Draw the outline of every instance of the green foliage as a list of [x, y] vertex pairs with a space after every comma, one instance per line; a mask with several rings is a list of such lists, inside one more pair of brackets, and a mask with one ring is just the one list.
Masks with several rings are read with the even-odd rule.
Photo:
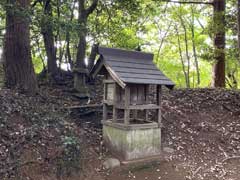
[[41, 72], [42, 72], [43, 68], [43, 65], [41, 57], [37, 56], [33, 56], [32, 60], [33, 62], [35, 73], [38, 74]]
[[[155, 62], [160, 69], [176, 83], [178, 87], [186, 87], [186, 82], [183, 70], [183, 64], [186, 69], [189, 63], [189, 75], [190, 87], [209, 87], [211, 83], [211, 68], [214, 58], [213, 35], [218, 29], [226, 30], [226, 73], [229, 87], [233, 87], [234, 81], [239, 81], [239, 62], [237, 44], [237, 28], [236, 24], [237, 18], [236, 0], [230, 0], [226, 2], [226, 28], [220, 21], [221, 13], [213, 15], [212, 6], [206, 5], [180, 4], [154, 0], [123, 0], [109, 1], [99, 0], [98, 6], [89, 17], [88, 22], [86, 27], [88, 32], [87, 41], [87, 55], [89, 55], [91, 44], [98, 43], [103, 46], [115, 47], [129, 49], [136, 49], [139, 45], [143, 51], [154, 52], [155, 56]], [[63, 63], [67, 62], [66, 40], [69, 36], [70, 42], [70, 54], [73, 61], [75, 61], [79, 37], [80, 26], [77, 19], [78, 13], [78, 5], [76, 0], [52, 1], [52, 15], [48, 15], [44, 14], [44, 6], [43, 1], [39, 1], [31, 10], [20, 12], [31, 19], [31, 33], [33, 62], [36, 73], [42, 72], [43, 66], [42, 62], [46, 62], [46, 54], [41, 31], [46, 30], [51, 26], [53, 31], [56, 49], [57, 59]], [[4, 27], [4, 21], [5, 15], [3, 7], [9, 8], [3, 0], [0, 15], [1, 20], [0, 27]], [[200, 79], [200, 84], [197, 84], [197, 74], [196, 59], [199, 65]], [[89, 7], [92, 1], [86, 1], [86, 7]], [[179, 46], [181, 47], [182, 53], [182, 61], [180, 54]], [[196, 50], [196, 57], [193, 51], [194, 45]], [[193, 37], [191, 29], [194, 28], [194, 37]], [[0, 37], [0, 48], [3, 44]], [[181, 41], [178, 45], [178, 37]], [[215, 18], [215, 23], [212, 22]]]
[[77, 174], [81, 170], [82, 154], [82, 150], [80, 145], [79, 138], [78, 138], [74, 136], [63, 136], [62, 139], [63, 150], [61, 155], [58, 159], [57, 166], [57, 174], [58, 178], [63, 177], [68, 177], [73, 174], [75, 173]]

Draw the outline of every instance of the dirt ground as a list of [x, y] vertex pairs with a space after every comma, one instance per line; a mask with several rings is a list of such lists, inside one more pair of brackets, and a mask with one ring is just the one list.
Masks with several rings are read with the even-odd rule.
[[[46, 87], [37, 98], [33, 97], [29, 97], [7, 90], [0, 90], [0, 165], [0, 178], [3, 173], [4, 177], [0, 179], [43, 180], [121, 180], [125, 179], [150, 180], [240, 180], [240, 92], [227, 90], [215, 89], [177, 89], [172, 91], [164, 90], [162, 106], [163, 117], [162, 140], [162, 146], [171, 148], [175, 151], [170, 154], [163, 154], [159, 159], [149, 162], [126, 165], [122, 165], [118, 168], [111, 170], [104, 170], [102, 164], [107, 158], [112, 157], [110, 153], [103, 143], [102, 136], [102, 129], [100, 121], [102, 116], [101, 107], [90, 108], [86, 109], [72, 108], [86, 103], [73, 96], [69, 89], [64, 87], [60, 89], [58, 87], [50, 88]], [[75, 134], [79, 141], [84, 153], [82, 156], [81, 170], [78, 170], [75, 175], [58, 178], [55, 173], [60, 171], [56, 167], [58, 155], [63, 152], [62, 146], [59, 145], [62, 136], [69, 136], [69, 134]], [[92, 95], [92, 103], [100, 103], [102, 90], [93, 86]], [[17, 169], [22, 178], [20, 178], [13, 173], [13, 169]], [[40, 122], [43, 118], [45, 123]]]
[[96, 173], [84, 179], [103, 179], [107, 180], [134, 179], [142, 180], [148, 179], [153, 180], [157, 179], [172, 180], [188, 180], [192, 179], [199, 180], [203, 179], [220, 180], [239, 180], [240, 178], [240, 97], [239, 91], [231, 91], [207, 89], [200, 89], [190, 90], [186, 89], [184, 90], [176, 90], [166, 93], [163, 98], [163, 105], [162, 109], [163, 115], [163, 128], [162, 133], [163, 139], [162, 143], [164, 147], [169, 147], [174, 149], [174, 153], [163, 156], [153, 162], [128, 165], [123, 165], [119, 168], [110, 171], [102, 170], [102, 162], [106, 159], [111, 156], [104, 147], [101, 147], [102, 140], [97, 141], [94, 136], [101, 137], [101, 126], [97, 126], [97, 118], [92, 118], [88, 116], [87, 120], [83, 124], [87, 130], [88, 137], [92, 138], [91, 142], [96, 142], [92, 146], [95, 150], [98, 163], [93, 160], [94, 168]]

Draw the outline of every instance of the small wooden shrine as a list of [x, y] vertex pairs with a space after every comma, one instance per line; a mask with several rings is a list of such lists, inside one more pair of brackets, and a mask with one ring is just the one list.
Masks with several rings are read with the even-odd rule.
[[[124, 160], [131, 160], [160, 154], [161, 150], [161, 106], [162, 84], [171, 89], [174, 87], [174, 83], [163, 74], [153, 63], [153, 54], [136, 51], [130, 51], [119, 49], [99, 47], [98, 51], [99, 55], [99, 59], [91, 71], [93, 78], [97, 75], [104, 75], [103, 85], [104, 83], [103, 108], [103, 118], [102, 122], [103, 126], [103, 134], [105, 143], [115, 155]], [[151, 85], [153, 87], [151, 91], [150, 90]]]

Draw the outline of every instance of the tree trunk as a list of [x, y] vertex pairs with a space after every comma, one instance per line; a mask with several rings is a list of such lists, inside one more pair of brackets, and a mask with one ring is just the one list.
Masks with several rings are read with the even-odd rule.
[[[70, 29], [67, 28], [66, 31], [66, 55], [65, 55], [67, 60], [67, 64], [68, 62], [70, 66], [70, 70], [73, 70], [74, 65], [73, 62], [71, 54], [70, 45], [70, 41], [71, 37], [70, 33]], [[70, 17], [69, 22], [72, 22], [74, 17], [74, 11], [72, 11]], [[76, 9], [75, 8], [77, 1], [78, 0], [74, 0], [72, 1], [73, 5], [71, 7], [72, 9]]]
[[192, 19], [191, 26], [192, 42], [192, 47], [194, 59], [196, 69], [197, 75], [197, 84], [199, 87], [200, 83], [200, 74], [198, 61], [196, 48], [195, 39], [195, 30], [194, 26], [195, 22], [194, 10], [193, 7], [191, 7], [192, 11]]
[[70, 64], [70, 68], [72, 71], [73, 67], [73, 63], [70, 49], [70, 34], [68, 30], [67, 29], [66, 38], [66, 44], [67, 42], [66, 47], [66, 56], [68, 60], [68, 63]]
[[17, 2], [14, 0], [8, 0], [9, 4], [17, 8], [10, 8], [6, 9], [6, 30], [4, 48], [4, 58], [5, 62], [4, 66], [6, 82], [6, 85], [11, 88], [18, 88], [26, 92], [31, 93], [36, 93], [38, 89], [37, 84], [36, 77], [34, 71], [31, 57], [30, 40], [30, 34], [29, 23], [30, 19], [25, 15], [30, 5], [30, 0], [17, 0]]
[[76, 89], [79, 93], [78, 95], [81, 97], [87, 97], [89, 96], [88, 91], [86, 84], [86, 79], [88, 71], [88, 70], [85, 63], [86, 47], [87, 26], [87, 24], [88, 16], [96, 9], [98, 2], [98, 0], [93, 0], [92, 3], [89, 8], [86, 9], [85, 6], [85, 0], [78, 0], [79, 13], [78, 22], [80, 27], [79, 30], [79, 40], [77, 54], [76, 61], [76, 65], [74, 69], [74, 89]]
[[214, 52], [215, 62], [213, 66], [213, 73], [212, 86], [215, 87], [225, 87], [225, 9], [226, 3], [225, 5], [225, 0], [214, 0], [214, 29], [215, 33], [214, 40], [214, 45], [215, 49]]
[[58, 70], [56, 60], [56, 52], [54, 44], [54, 40], [53, 29], [51, 19], [49, 23], [49, 20], [52, 16], [52, 11], [51, 2], [50, 0], [46, 0], [44, 3], [44, 12], [45, 16], [43, 19], [42, 25], [41, 29], [44, 41], [45, 51], [46, 49], [47, 61], [47, 68], [48, 76], [54, 79], [54, 78], [58, 72]]
[[187, 31], [184, 21], [181, 16], [179, 16], [181, 21], [182, 26], [184, 31], [184, 36], [185, 48], [187, 63], [187, 75], [186, 73], [187, 77], [187, 88], [190, 88], [190, 58], [189, 53], [188, 42]]
[[94, 44], [91, 50], [91, 51], [88, 61], [88, 67], [89, 73], [91, 71], [94, 65], [94, 63], [98, 50], [98, 44]]
[[182, 52], [181, 46], [180, 37], [179, 31], [177, 26], [176, 25], [176, 30], [178, 43], [179, 53], [182, 66], [182, 70], [184, 74], [186, 86], [187, 88], [189, 85], [189, 80], [188, 77], [190, 76], [188, 76], [186, 71], [183, 57]]
[[77, 52], [76, 63], [74, 70], [74, 89], [78, 91], [79, 93], [79, 97], [87, 97], [89, 96], [88, 91], [86, 84], [86, 80], [87, 74], [88, 71], [85, 63], [86, 47], [87, 25], [87, 15], [85, 10], [79, 10], [79, 17], [78, 21], [80, 26], [79, 36], [79, 40]]

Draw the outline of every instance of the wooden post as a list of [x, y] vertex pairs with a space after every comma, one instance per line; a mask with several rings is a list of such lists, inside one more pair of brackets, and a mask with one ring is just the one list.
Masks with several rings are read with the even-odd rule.
[[[149, 101], [149, 85], [146, 85], [145, 88], [145, 96], [146, 104], [147, 104], [151, 103]], [[149, 119], [149, 110], [146, 109], [145, 112], [145, 120], [148, 121]]]
[[113, 122], [117, 122], [117, 111], [116, 106], [117, 100], [116, 87], [116, 83], [114, 83], [113, 92]]
[[124, 124], [127, 125], [129, 124], [130, 120], [130, 112], [129, 108], [130, 102], [130, 90], [129, 86], [126, 86], [125, 89], [125, 104], [124, 109], [125, 107], [124, 112]]
[[106, 85], [104, 82], [104, 91], [103, 104], [103, 121], [106, 121], [107, 119], [107, 104], [105, 103], [106, 97]]
[[162, 96], [161, 98], [162, 92], [162, 88], [159, 84], [157, 87], [157, 103], [159, 107], [158, 112], [158, 123], [159, 127], [163, 126], [161, 125], [162, 123], [162, 119], [161, 114], [162, 116], [161, 111], [161, 106]]

